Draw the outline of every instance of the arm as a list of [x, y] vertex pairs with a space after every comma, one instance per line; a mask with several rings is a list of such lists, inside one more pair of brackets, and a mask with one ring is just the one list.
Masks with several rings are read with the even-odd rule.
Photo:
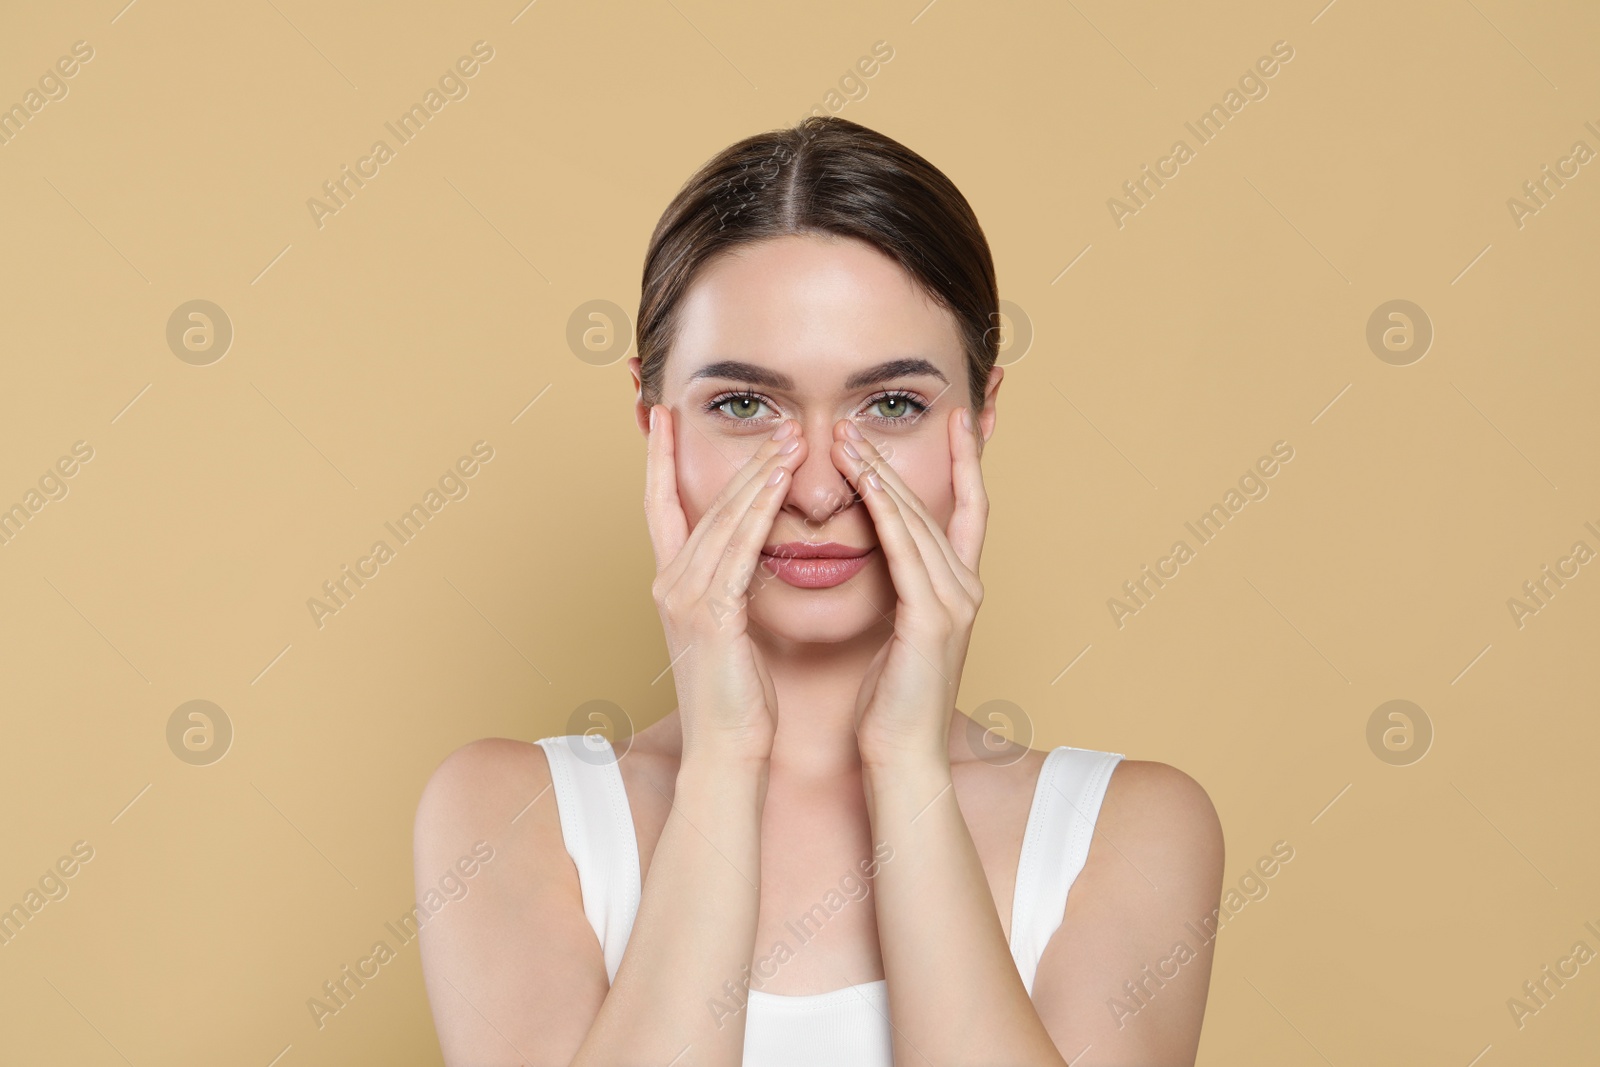
[[[982, 868], [943, 768], [906, 761], [870, 769], [868, 792], [875, 836], [896, 843], [896, 861], [879, 872], [875, 887], [879, 931], [896, 1028], [896, 1060], [905, 1063], [996, 1063], [1061, 1067], [1089, 1051], [1085, 1065], [1193, 1065], [1198, 1044], [1212, 958], [1211, 949], [1184, 926], [1186, 920], [1200, 929], [1219, 901], [1223, 854], [1221, 827], [1204, 790], [1180, 771], [1160, 763], [1123, 761], [1111, 777], [1087, 862], [1070, 892], [1064, 921], [1041, 958], [1031, 1001], [1014, 966]], [[1176, 952], [1179, 941], [1193, 951]]]
[[417, 817], [417, 876], [420, 889], [461, 839], [500, 831], [510, 812], [529, 826], [512, 839], [504, 879], [473, 908], [457, 906], [424, 939], [424, 965], [440, 1038], [452, 1067], [504, 1064], [731, 1066], [742, 1062], [745, 1015], [744, 973], [752, 958], [759, 905], [760, 826], [774, 726], [775, 693], [745, 628], [748, 585], [787, 489], [789, 470], [806, 456], [805, 442], [788, 420], [735, 472], [691, 532], [677, 492], [675, 414], [666, 406], [650, 407], [645, 509], [659, 571], [651, 589], [663, 621], [684, 737], [670, 812], [655, 848], [626, 950], [609, 990], [600, 947], [584, 916], [578, 879], [564, 847], [554, 802], [520, 813], [550, 780], [548, 764], [534, 746], [502, 740], [469, 745], [441, 765], [426, 789]]
[[895, 859], [878, 872], [874, 887], [879, 938], [890, 997], [896, 1064], [995, 1064], [1063, 1067], [1066, 1063], [1030, 1001], [1008, 947], [988, 882], [952, 789], [949, 765], [929, 758], [864, 764], [864, 782], [874, 839], [892, 843]]
[[[858, 703], [857, 738], [874, 838], [894, 845], [896, 860], [874, 883], [879, 936], [890, 993], [898, 1061], [1061, 1067], [1084, 1052], [1082, 1037], [1093, 1023], [1073, 998], [1088, 989], [1096, 1000], [1107, 969], [1141, 976], [1135, 960], [1219, 894], [1222, 843], [1214, 812], [1200, 787], [1172, 769], [1145, 763], [1113, 772], [1100, 820], [1112, 825], [1095, 836], [1085, 868], [1111, 869], [1109, 889], [1074, 889], [1067, 899], [1086, 897], [1102, 906], [1086, 930], [1076, 915], [1066, 934], [1075, 942], [1068, 961], [1046, 950], [1031, 1001], [1010, 954], [975, 847], [954, 795], [946, 741], [971, 629], [983, 592], [977, 572], [987, 514], [973, 421], [964, 408], [948, 416], [954, 504], [948, 523], [941, 523], [848, 419], [836, 427], [833, 461], [861, 492], [883, 544], [898, 598], [894, 633], [868, 669]], [[1179, 986], [1142, 1031], [1105, 1041], [1130, 1062], [1192, 1063], [1206, 983]], [[1127, 839], [1134, 864], [1162, 888], [1143, 895], [1104, 855], [1099, 842], [1111, 834]], [[1100, 939], [1097, 952], [1084, 953], [1077, 939]], [[1208, 954], [1193, 966], [1210, 971]]]
[[868, 668], [858, 699], [857, 740], [863, 767], [863, 784], [874, 840], [892, 845], [896, 861], [878, 872], [874, 892], [879, 940], [888, 984], [896, 1063], [1060, 1067], [1065, 1063], [1031, 1003], [1009, 951], [985, 874], [955, 796], [948, 752], [950, 725], [972, 628], [984, 592], [977, 571], [987, 517], [975, 425], [966, 408], [954, 408], [945, 415], [952, 465], [953, 507], [949, 522], [941, 522], [848, 419], [835, 428], [834, 462], [856, 487], [874, 520], [898, 599], [892, 635]]
[[546, 760], [536, 745], [492, 738], [465, 746], [443, 762], [428, 784], [417, 813], [415, 863], [419, 901], [477, 840], [488, 841], [495, 858], [471, 881], [468, 895], [445, 906], [424, 924], [421, 939], [425, 979], [445, 1062], [455, 1067], [588, 1064], [733, 1065], [741, 1061], [744, 1014], [715, 1018], [705, 1003], [739, 975], [752, 956], [758, 899], [759, 821], [765, 768], [720, 761], [712, 774], [690, 761], [679, 772], [674, 806], [655, 851], [624, 960], [609, 991], [601, 948], [585, 917], [576, 871], [564, 848]]
[[450, 1067], [566, 1064], [578, 1047], [606, 995], [606, 973], [600, 945], [584, 917], [576, 869], [563, 849], [547, 761], [534, 744], [497, 738], [476, 741], [453, 752], [431, 776], [419, 803], [415, 824], [414, 857], [417, 900], [423, 903], [442, 875], [478, 839], [494, 848], [494, 858], [475, 879], [467, 896], [443, 908], [423, 925], [420, 941], [424, 977], [441, 1050]]
[[1224, 861], [1224, 840], [1220, 823], [1206, 791], [1184, 772], [1163, 763], [1123, 760], [1114, 771], [1099, 814], [1089, 856], [1068, 897], [1064, 921], [1045, 949], [1035, 980], [1033, 1003], [1064, 1055], [1075, 1056], [1087, 1045], [1093, 1048], [1082, 1067], [1193, 1065], [1197, 1052], [1213, 960], [1212, 919], [1219, 904]]
[[[766, 762], [709, 761], [702, 763], [687, 755], [678, 774], [673, 804], [651, 862], [639, 910], [616, 980], [585, 1043], [573, 1065], [628, 1064], [734, 1067], [742, 1062], [745, 1012], [724, 1010], [727, 1003], [744, 1004], [741, 975], [752, 959], [759, 904], [760, 821], [766, 782]], [[739, 993], [732, 999], [724, 987], [730, 981]]]

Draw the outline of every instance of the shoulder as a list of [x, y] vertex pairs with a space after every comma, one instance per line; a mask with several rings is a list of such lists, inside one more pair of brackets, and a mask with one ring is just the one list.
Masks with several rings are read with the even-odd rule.
[[530, 907], [547, 910], [541, 921], [575, 926], [583, 921], [578, 873], [565, 847], [547, 759], [536, 743], [502, 738], [486, 738], [471, 742], [451, 752], [434, 770], [422, 792], [415, 817], [413, 845], [414, 872], [419, 895], [469, 849], [486, 846], [495, 857], [495, 884], [476, 887], [473, 895], [484, 898], [474, 909], [480, 921], [513, 922]]
[[[576, 1050], [605, 997], [607, 974], [601, 946], [585, 915], [577, 868], [564, 849], [548, 762], [536, 743], [488, 737], [459, 747], [443, 759], [429, 777], [417, 805], [413, 862], [422, 968], [440, 1046], [448, 1063], [509, 1063], [505, 1047]], [[494, 1021], [480, 1012], [478, 1004], [500, 1006]], [[481, 861], [477, 868], [462, 862], [469, 853]]]
[[535, 743], [505, 738], [483, 738], [454, 749], [432, 772], [419, 797], [414, 830], [418, 843], [489, 831], [501, 832], [528, 805], [551, 785], [551, 773], [544, 754]]
[[[1068, 894], [1063, 922], [1041, 958], [1033, 995], [1042, 1019], [1060, 1049], [1086, 1042], [1118, 1062], [1194, 1062], [1208, 990], [1212, 956], [1210, 939], [1189, 944], [1196, 928], [1205, 929], [1219, 902], [1225, 849], [1220, 821], [1206, 791], [1191, 776], [1165, 763], [1123, 759], [1116, 762], [1103, 796], [1086, 862]], [[1173, 984], [1180, 963], [1186, 978]], [[1133, 1014], [1141, 1016], [1138, 1027], [1126, 1023]]]
[[1098, 822], [1101, 830], [1120, 843], [1125, 836], [1130, 845], [1144, 852], [1177, 854], [1191, 860], [1213, 860], [1220, 871], [1224, 844], [1221, 822], [1206, 790], [1194, 778], [1177, 768], [1161, 762], [1120, 759], [1106, 789]]
[[533, 775], [546, 785], [550, 780], [548, 761], [538, 745], [532, 742], [499, 737], [477, 739], [459, 747], [446, 756], [432, 773], [423, 791], [423, 801], [437, 803], [487, 796], [504, 789], [525, 787]]
[[1225, 844], [1221, 822], [1207, 792], [1195, 779], [1178, 768], [1162, 762], [1122, 759], [1112, 773], [1103, 798], [1087, 868], [1095, 868], [1096, 880], [1116, 884], [1151, 883], [1161, 887], [1182, 886], [1190, 896], [1204, 897], [1220, 886], [1224, 862]]

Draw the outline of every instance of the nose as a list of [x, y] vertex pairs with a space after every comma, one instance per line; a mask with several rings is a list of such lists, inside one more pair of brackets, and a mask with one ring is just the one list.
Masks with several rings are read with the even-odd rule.
[[835, 515], [853, 506], [859, 499], [853, 487], [835, 465], [831, 457], [834, 422], [825, 418], [799, 422], [800, 432], [807, 444], [806, 459], [794, 470], [784, 508], [814, 528], [824, 525]]

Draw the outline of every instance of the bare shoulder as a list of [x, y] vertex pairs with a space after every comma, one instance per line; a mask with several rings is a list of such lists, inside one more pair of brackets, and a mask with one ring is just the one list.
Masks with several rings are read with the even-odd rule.
[[1103, 797], [1085, 864], [1069, 891], [1063, 921], [1041, 958], [1033, 996], [1041, 1017], [1060, 1050], [1092, 1043], [1103, 1062], [1193, 1063], [1199, 1040], [1213, 956], [1211, 939], [1197, 937], [1216, 912], [1223, 874], [1224, 842], [1220, 820], [1206, 791], [1193, 777], [1166, 763], [1123, 759], [1116, 764]]
[[513, 1050], [539, 1050], [541, 1062], [570, 1062], [605, 997], [607, 974], [600, 945], [584, 914], [577, 869], [564, 846], [548, 761], [535, 743], [489, 737], [461, 746], [442, 760], [423, 788], [415, 818], [414, 868], [424, 981], [446, 1063], [503, 1065], [528, 1061]]
[[507, 775], [519, 782], [530, 771], [542, 774], [544, 782], [549, 782], [548, 762], [538, 746], [531, 742], [501, 737], [491, 737], [471, 741], [454, 750], [442, 760], [431, 776], [425, 792], [440, 791], [459, 793], [507, 783]]
[[1207, 792], [1194, 778], [1177, 768], [1161, 762], [1126, 759], [1118, 762], [1107, 787], [1096, 827], [1121, 850], [1132, 850], [1168, 870], [1186, 869], [1198, 875], [1221, 874], [1224, 854], [1224, 839], [1220, 820]]
[[425, 784], [415, 813], [413, 859], [419, 888], [480, 841], [496, 851], [499, 888], [509, 893], [543, 894], [543, 902], [560, 907], [578, 902], [577, 871], [564, 847], [549, 764], [539, 746], [530, 742], [498, 737], [475, 740], [456, 749], [443, 759]]
[[505, 738], [485, 738], [468, 743], [450, 753], [433, 772], [423, 790], [416, 814], [415, 831], [418, 841], [465, 832], [493, 829], [498, 837], [513, 820], [518, 818], [527, 804], [546, 791], [552, 782], [548, 762], [535, 743]]
[[446, 756], [434, 773], [429, 785], [436, 782], [447, 783], [470, 776], [476, 777], [483, 773], [494, 774], [505, 771], [523, 771], [532, 766], [545, 767], [548, 781], [547, 760], [534, 742], [501, 737], [489, 737], [468, 742]]

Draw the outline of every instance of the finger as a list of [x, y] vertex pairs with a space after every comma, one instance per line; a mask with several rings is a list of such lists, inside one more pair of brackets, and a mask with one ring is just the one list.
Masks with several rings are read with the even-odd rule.
[[926, 506], [893, 467], [874, 442], [864, 436], [859, 439], [850, 432], [856, 427], [852, 421], [841, 420], [842, 424], [836, 427], [835, 436], [847, 441], [857, 450], [868, 467], [876, 472], [901, 505], [908, 510], [907, 522], [916, 534], [920, 528], [926, 530], [934, 543], [934, 555], [930, 557], [930, 563], [940, 559], [962, 587], [966, 588], [967, 580], [961, 575], [964, 567], [957, 554], [948, 542], [940, 525], [931, 515]]
[[658, 573], [674, 560], [685, 544], [689, 530], [678, 493], [674, 436], [674, 421], [670, 409], [664, 405], [656, 404], [651, 406], [644, 502], [648, 529], [656, 559]]
[[970, 593], [963, 575], [965, 569], [935, 524], [928, 522], [905, 502], [891, 483], [884, 479], [882, 484], [886, 492], [895, 499], [921, 549], [924, 563], [934, 586], [945, 603], [954, 604], [968, 597]]
[[761, 487], [745, 511], [725, 550], [717, 556], [718, 561], [708, 592], [714, 614], [720, 619], [742, 609], [760, 561], [760, 552], [770, 534], [776, 515], [788, 494], [793, 478], [789, 467], [792, 457], [781, 456], [766, 466], [767, 475], [760, 479]]
[[940, 602], [924, 559], [924, 554], [908, 524], [898, 500], [885, 489], [881, 476], [869, 470], [864, 461], [850, 457], [842, 450], [843, 442], [837, 442], [830, 453], [836, 465], [856, 489], [873, 520], [898, 597], [904, 602], [929, 608]]
[[[836, 442], [835, 461], [849, 478], [860, 478], [862, 484], [870, 487], [862, 491], [888, 496], [914, 543], [917, 560], [939, 600], [946, 604], [953, 604], [968, 594], [965, 584], [951, 564], [960, 565], [931, 525], [924, 520], [895, 486], [895, 481], [885, 477], [886, 463], [871, 464], [863, 458], [850, 457], [848, 447], [861, 448], [860, 442], [842, 440]], [[869, 472], [878, 477], [881, 487], [874, 490], [862, 475]]]
[[983, 481], [976, 416], [970, 408], [961, 408], [971, 424], [964, 424], [960, 413], [953, 417], [950, 429], [952, 466], [952, 481], [955, 498], [955, 506], [948, 529], [950, 543], [958, 557], [973, 574], [977, 575], [986, 532], [989, 505]]
[[714, 499], [693, 529], [688, 530], [676, 553], [657, 568], [663, 577], [674, 583], [686, 568], [696, 548], [705, 535], [711, 519], [745, 484], [749, 477], [755, 476], [756, 470], [777, 448], [770, 438], [760, 445], [743, 467], [738, 468]]
[[791, 422], [791, 434], [785, 439], [770, 438], [762, 444], [749, 462], [735, 474], [713, 505], [701, 519], [681, 554], [684, 561], [677, 580], [698, 593], [707, 589], [745, 515], [760, 492], [764, 489], [773, 469], [780, 467], [790, 470], [805, 456], [805, 443]]

